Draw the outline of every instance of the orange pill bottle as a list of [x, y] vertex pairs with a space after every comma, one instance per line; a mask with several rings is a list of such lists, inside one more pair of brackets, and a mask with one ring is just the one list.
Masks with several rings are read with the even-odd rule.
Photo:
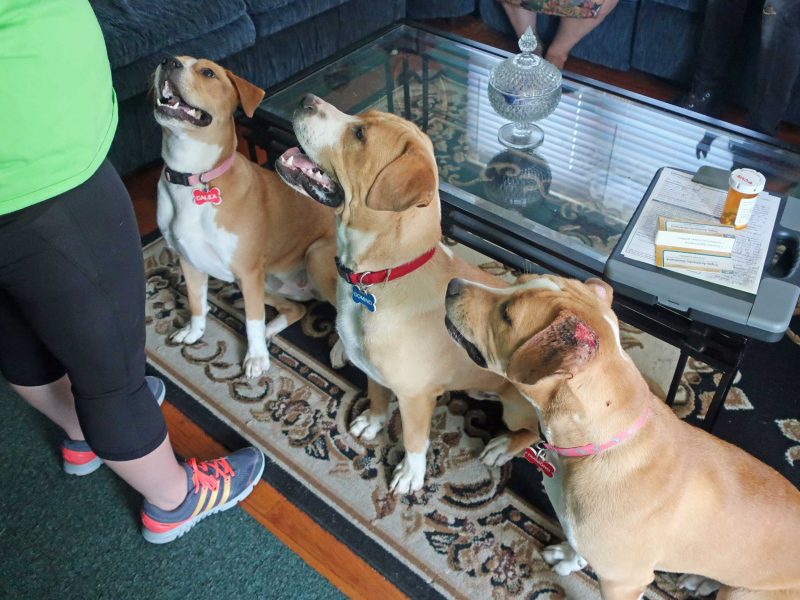
[[733, 225], [737, 230], [745, 228], [749, 221], [759, 194], [764, 188], [766, 180], [761, 173], [752, 169], [734, 169], [729, 178], [729, 188], [720, 221], [724, 225]]

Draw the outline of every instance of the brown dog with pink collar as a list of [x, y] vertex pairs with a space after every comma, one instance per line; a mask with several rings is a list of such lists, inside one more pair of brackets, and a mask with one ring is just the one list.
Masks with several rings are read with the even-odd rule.
[[708, 588], [711, 579], [722, 584], [718, 599], [800, 599], [800, 493], [789, 481], [742, 450], [678, 419], [664, 402], [652, 394], [647, 383], [620, 345], [617, 319], [611, 308], [612, 289], [599, 279], [582, 282], [551, 276], [523, 276], [513, 287], [498, 289], [458, 279], [450, 282], [446, 299], [447, 326], [453, 338], [473, 356], [482, 357], [489, 370], [507, 377], [536, 408], [547, 441], [528, 450], [525, 456], [542, 470], [545, 487], [568, 541], [545, 549], [544, 556], [560, 575], [582, 568], [588, 562], [599, 577], [603, 597], [608, 600], [634, 600], [640, 598], [657, 571], [693, 574], [682, 579], [688, 589]]
[[[166, 166], [158, 185], [157, 223], [169, 247], [178, 252], [187, 288], [192, 321], [172, 335], [172, 341], [189, 345], [200, 339], [206, 326], [208, 276], [239, 284], [244, 298], [248, 347], [243, 369], [246, 376], [255, 378], [269, 367], [268, 340], [303, 316], [306, 308], [299, 302], [315, 298], [335, 302], [336, 286], [334, 217], [326, 208], [285, 186], [274, 172], [264, 169], [236, 152], [237, 142], [234, 114], [239, 104], [250, 117], [264, 96], [264, 91], [211, 61], [183, 56], [165, 59], [154, 74], [154, 114], [163, 131], [162, 155]], [[278, 317], [265, 324], [265, 302], [278, 310]]]

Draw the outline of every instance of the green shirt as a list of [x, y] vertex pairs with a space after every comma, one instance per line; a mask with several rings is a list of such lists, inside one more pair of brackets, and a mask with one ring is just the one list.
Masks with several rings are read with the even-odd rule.
[[105, 43], [98, 23], [88, 0], [0, 0], [0, 216], [27, 207], [67, 191], [86, 181], [105, 159], [116, 129], [117, 109]]

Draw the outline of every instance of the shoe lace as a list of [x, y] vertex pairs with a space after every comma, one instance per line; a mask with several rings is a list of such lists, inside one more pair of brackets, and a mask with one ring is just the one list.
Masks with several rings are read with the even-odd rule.
[[228, 462], [226, 458], [221, 458], [198, 463], [195, 458], [191, 458], [186, 462], [192, 471], [192, 483], [194, 486], [194, 494], [203, 489], [214, 491], [218, 488], [220, 478], [228, 479], [234, 477], [235, 473]]

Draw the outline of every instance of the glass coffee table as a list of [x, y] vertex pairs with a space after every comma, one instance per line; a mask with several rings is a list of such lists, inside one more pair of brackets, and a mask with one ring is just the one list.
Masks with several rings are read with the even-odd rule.
[[[562, 99], [554, 113], [538, 123], [546, 133], [543, 144], [531, 152], [506, 149], [497, 138], [498, 129], [507, 122], [492, 110], [487, 93], [488, 72], [509, 53], [404, 21], [378, 33], [273, 89], [247, 124], [251, 156], [255, 159], [255, 146], [265, 147], [272, 158], [295, 143], [290, 118], [305, 93], [316, 94], [349, 114], [374, 109], [393, 112], [417, 123], [432, 138], [439, 170], [444, 232], [450, 237], [505, 264], [528, 272], [549, 271], [581, 279], [602, 275], [605, 264], [658, 169], [665, 166], [694, 171], [705, 164], [728, 170], [744, 165], [762, 171], [776, 192], [784, 193], [800, 182], [800, 153], [774, 139], [569, 73], [564, 74]], [[741, 361], [749, 338], [692, 320], [687, 315], [659, 305], [647, 305], [617, 293], [614, 307], [621, 319], [679, 348], [681, 353], [667, 400], [672, 401], [689, 355], [725, 373], [703, 423], [710, 429]]]

